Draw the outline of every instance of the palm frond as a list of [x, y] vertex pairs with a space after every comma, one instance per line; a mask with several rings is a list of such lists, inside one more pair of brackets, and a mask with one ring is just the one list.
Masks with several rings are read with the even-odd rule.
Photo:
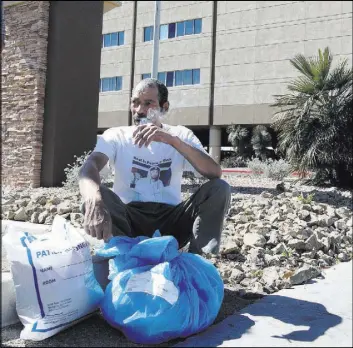
[[273, 127], [278, 133], [278, 147], [281, 152], [286, 154], [287, 158], [293, 167], [301, 171], [312, 170], [318, 170], [325, 174], [315, 176], [317, 180], [330, 177], [337, 182], [341, 181], [345, 170], [352, 179], [353, 172], [352, 168], [353, 160], [351, 149], [353, 144], [352, 135], [353, 100], [352, 95], [352, 69], [347, 67], [347, 60], [340, 61], [334, 68], [332, 65], [333, 58], [329, 49], [325, 47], [324, 51], [319, 50], [317, 57], [306, 58], [302, 55], [298, 55], [290, 61], [295, 68], [300, 71], [301, 75], [289, 83], [288, 88], [290, 93], [274, 96], [275, 101], [271, 106], [275, 108], [273, 119]]

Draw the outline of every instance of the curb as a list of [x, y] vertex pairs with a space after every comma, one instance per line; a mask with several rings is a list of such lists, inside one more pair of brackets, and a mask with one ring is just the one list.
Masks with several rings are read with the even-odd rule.
[[[16, 309], [16, 297], [15, 288], [11, 272], [2, 272], [1, 279], [1, 300], [2, 304], [1, 313], [1, 328], [3, 328], [20, 322]], [[33, 223], [8, 220], [1, 220], [2, 236], [6, 233], [9, 226], [19, 231], [26, 231], [35, 235], [40, 235], [51, 231], [51, 225], [33, 224]], [[109, 282], [107, 278], [109, 271], [109, 267], [108, 260], [103, 260], [99, 258], [92, 257], [93, 269], [97, 280], [104, 290]], [[91, 246], [96, 246], [104, 242], [97, 241], [93, 238], [85, 234], [85, 233], [81, 228], [76, 230], [89, 242]]]
[[[11, 272], [10, 271], [6, 272], [2, 272], [1, 279], [2, 306], [1, 311], [1, 328], [14, 324], [18, 323], [20, 320], [17, 314], [16, 307], [16, 299], [15, 288]], [[10, 226], [16, 230], [21, 231], [25, 230], [31, 233], [36, 235], [40, 235], [48, 232], [51, 230], [51, 226], [47, 225], [42, 225], [25, 222], [16, 221], [8, 220], [1, 220], [1, 226], [2, 236], [6, 234], [8, 229]]]
[[1, 328], [3, 328], [10, 325], [15, 324], [19, 322], [19, 318], [17, 314], [16, 307], [16, 299], [14, 283], [13, 284], [12, 276], [10, 272], [2, 272], [1, 279], [1, 290], [2, 294], [1, 305], [2, 303], [1, 312]]

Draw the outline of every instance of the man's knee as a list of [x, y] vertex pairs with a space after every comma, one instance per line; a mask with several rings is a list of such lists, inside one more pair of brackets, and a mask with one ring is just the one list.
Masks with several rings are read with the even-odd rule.
[[[113, 193], [108, 187], [102, 184], [101, 184], [99, 189], [102, 197], [103, 202], [105, 202], [107, 201], [107, 197]], [[80, 212], [83, 214], [85, 214], [85, 202], [82, 202], [80, 208]]]
[[230, 185], [224, 180], [222, 179], [217, 178], [219, 179], [211, 179], [208, 183], [207, 181], [206, 185], [208, 184], [210, 190], [216, 194], [221, 197], [224, 197], [224, 199], [228, 199], [230, 197], [231, 193], [231, 189]]

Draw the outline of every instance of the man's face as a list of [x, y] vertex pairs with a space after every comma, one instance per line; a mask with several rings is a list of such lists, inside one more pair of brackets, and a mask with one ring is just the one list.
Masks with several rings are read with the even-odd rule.
[[158, 179], [159, 175], [159, 171], [156, 169], [152, 169], [150, 175], [151, 173], [151, 178], [154, 180]]
[[158, 122], [159, 120], [158, 114], [160, 109], [158, 95], [158, 89], [155, 87], [147, 87], [138, 93], [134, 92], [131, 102], [131, 110], [134, 120], [141, 118], [145, 118], [153, 112], [157, 117], [150, 120], [154, 123]]

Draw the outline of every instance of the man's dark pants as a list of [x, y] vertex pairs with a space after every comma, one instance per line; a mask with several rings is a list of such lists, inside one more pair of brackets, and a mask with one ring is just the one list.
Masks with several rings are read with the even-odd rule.
[[205, 253], [217, 254], [219, 251], [224, 219], [230, 204], [231, 190], [229, 184], [221, 179], [212, 179], [204, 184], [193, 194], [187, 199], [176, 206], [161, 203], [145, 202], [131, 202], [125, 205], [118, 196], [110, 189], [102, 185], [101, 192], [103, 201], [111, 215], [112, 221], [112, 232], [113, 236], [127, 236], [131, 237], [144, 236], [152, 237], [153, 233], [158, 229], [162, 235], [171, 235], [175, 237], [179, 244], [179, 248], [183, 248], [190, 241], [189, 252], [200, 254]]

